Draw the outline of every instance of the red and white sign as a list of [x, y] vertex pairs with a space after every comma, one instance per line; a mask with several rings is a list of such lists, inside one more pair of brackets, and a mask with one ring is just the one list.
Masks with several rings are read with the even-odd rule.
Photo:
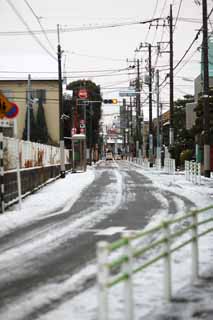
[[76, 128], [72, 128], [71, 132], [72, 134], [72, 135], [76, 134], [77, 130]]
[[88, 97], [88, 93], [86, 89], [84, 88], [83, 88], [79, 90], [78, 93], [78, 97], [81, 99], [87, 99]]

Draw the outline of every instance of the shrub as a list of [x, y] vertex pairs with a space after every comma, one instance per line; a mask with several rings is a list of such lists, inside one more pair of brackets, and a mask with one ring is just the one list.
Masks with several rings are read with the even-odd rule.
[[187, 150], [183, 150], [180, 154], [180, 159], [182, 165], [186, 159], [188, 161], [191, 160], [192, 160], [193, 152], [193, 150], [189, 149], [185, 149]]

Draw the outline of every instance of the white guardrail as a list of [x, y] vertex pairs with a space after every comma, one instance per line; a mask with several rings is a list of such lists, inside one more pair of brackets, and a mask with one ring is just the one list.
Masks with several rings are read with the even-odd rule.
[[171, 158], [165, 158], [164, 161], [164, 171], [169, 174], [175, 175], [175, 159]]
[[[26, 168], [31, 167], [42, 166], [55, 165], [60, 164], [60, 148], [54, 146], [41, 144], [39, 143], [21, 140], [19, 140], [19, 148], [20, 168]], [[4, 170], [11, 170], [16, 168], [17, 139], [14, 138], [4, 137], [3, 142]], [[69, 150], [65, 149], [65, 164], [70, 163], [69, 154]]]
[[186, 180], [193, 182], [195, 184], [201, 184], [201, 164], [194, 161], [185, 161], [185, 176]]
[[164, 294], [166, 301], [170, 301], [172, 297], [172, 254], [191, 243], [191, 265], [192, 281], [195, 281], [199, 275], [199, 254], [198, 239], [203, 236], [213, 231], [212, 224], [207, 226], [207, 224], [213, 221], [212, 213], [213, 205], [199, 210], [192, 211], [178, 218], [171, 220], [165, 220], [160, 224], [148, 230], [139, 232], [134, 234], [128, 233], [124, 233], [122, 238], [112, 243], [102, 241], [97, 244], [98, 272], [97, 276], [98, 286], [98, 320], [108, 320], [111, 318], [109, 314], [109, 293], [110, 288], [122, 282], [124, 283], [123, 291], [124, 301], [124, 311], [122, 320], [134, 320], [133, 280], [134, 274], [142, 271], [162, 258], [164, 261]]
[[[169, 173], [167, 174], [175, 175], [175, 171], [176, 167], [175, 166], [175, 159], [171, 158], [165, 158], [164, 161], [164, 166], [163, 168], [164, 172]], [[150, 164], [148, 159], [146, 158], [130, 158], [130, 162], [131, 160], [132, 162], [140, 165], [145, 168], [150, 168]], [[155, 162], [155, 166], [157, 170], [161, 170], [162, 168], [161, 163], [161, 159], [157, 158], [156, 158]]]

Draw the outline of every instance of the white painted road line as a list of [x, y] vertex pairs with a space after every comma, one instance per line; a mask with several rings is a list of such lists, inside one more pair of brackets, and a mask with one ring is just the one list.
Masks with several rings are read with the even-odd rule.
[[126, 229], [126, 227], [111, 227], [104, 229], [94, 234], [99, 236], [102, 235], [100, 236], [106, 235], [111, 236], [109, 235], [113, 235], [117, 233], [120, 233]]

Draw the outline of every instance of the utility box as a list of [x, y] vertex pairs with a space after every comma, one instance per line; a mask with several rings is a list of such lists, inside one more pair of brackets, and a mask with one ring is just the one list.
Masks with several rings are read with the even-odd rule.
[[72, 143], [72, 168], [73, 172], [80, 171], [86, 171], [86, 135], [84, 134], [75, 134], [71, 137]]

